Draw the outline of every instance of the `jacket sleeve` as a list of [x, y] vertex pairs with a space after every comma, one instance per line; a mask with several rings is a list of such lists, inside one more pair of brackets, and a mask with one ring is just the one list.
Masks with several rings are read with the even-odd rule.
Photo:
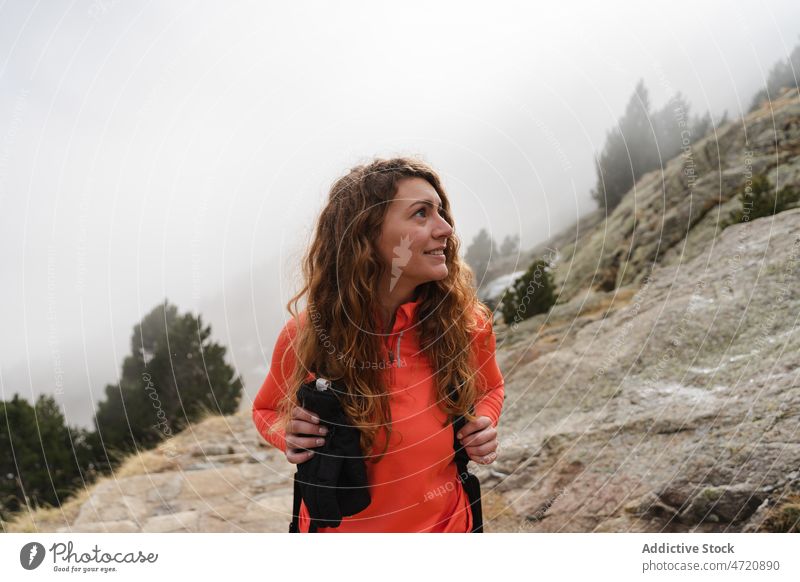
[[270, 369], [254, 401], [252, 413], [254, 423], [259, 433], [270, 443], [282, 451], [286, 451], [285, 432], [284, 427], [277, 427], [271, 434], [268, 430], [279, 421], [278, 414], [278, 407], [280, 403], [288, 394], [287, 380], [291, 375], [294, 369], [296, 358], [292, 345], [295, 327], [294, 320], [290, 319], [281, 331], [277, 339], [272, 355]]
[[492, 420], [492, 425], [496, 427], [500, 417], [504, 400], [504, 379], [496, 360], [496, 339], [493, 327], [493, 322], [483, 314], [479, 312], [477, 317], [479, 324], [473, 345], [477, 366], [476, 380], [479, 393], [475, 408], [475, 416], [488, 416]]

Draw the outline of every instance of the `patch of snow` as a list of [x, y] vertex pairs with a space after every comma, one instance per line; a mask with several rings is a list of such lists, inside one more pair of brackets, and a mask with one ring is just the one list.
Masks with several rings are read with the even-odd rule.
[[520, 277], [526, 272], [524, 271], [519, 271], [496, 278], [487, 284], [484, 291], [481, 294], [483, 300], [497, 299]]

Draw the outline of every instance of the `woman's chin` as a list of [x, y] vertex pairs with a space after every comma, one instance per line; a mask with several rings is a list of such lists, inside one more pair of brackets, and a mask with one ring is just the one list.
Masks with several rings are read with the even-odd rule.
[[432, 281], [439, 281], [444, 279], [448, 277], [449, 272], [446, 265], [442, 265], [442, 268], [438, 269], [436, 273], [433, 273], [430, 279]]

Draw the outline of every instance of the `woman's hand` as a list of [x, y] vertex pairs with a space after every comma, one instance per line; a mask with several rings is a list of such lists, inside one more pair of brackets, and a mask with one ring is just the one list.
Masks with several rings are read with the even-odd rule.
[[461, 443], [464, 447], [470, 459], [479, 464], [490, 464], [496, 460], [498, 444], [496, 429], [492, 426], [491, 419], [485, 416], [481, 416], [474, 420], [466, 423], [461, 429], [457, 435]]
[[324, 436], [327, 432], [327, 428], [321, 425], [318, 417], [305, 409], [298, 406], [292, 410], [292, 418], [288, 423], [285, 431], [286, 451], [286, 457], [289, 462], [295, 464], [302, 463], [310, 459], [315, 452], [303, 449], [315, 448], [324, 444]]

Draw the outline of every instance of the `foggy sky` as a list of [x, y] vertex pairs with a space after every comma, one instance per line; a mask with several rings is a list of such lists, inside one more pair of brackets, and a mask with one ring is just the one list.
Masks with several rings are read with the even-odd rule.
[[[281, 325], [301, 250], [331, 182], [353, 165], [377, 155], [420, 154], [444, 177], [463, 246], [484, 226], [499, 243], [506, 234], [519, 234], [524, 248], [544, 240], [595, 207], [588, 192], [594, 183], [593, 157], [623, 110], [639, 77], [645, 80], [654, 110], [678, 90], [688, 97], [694, 112], [740, 117], [775, 62], [789, 54], [800, 34], [800, 5], [796, 2], [686, 2], [574, 3], [553, 7], [526, 2], [466, 3], [231, 3], [94, 1], [33, 3], [20, 0], [0, 5], [0, 318], [0, 400], [17, 392], [31, 401], [40, 393], [57, 393], [72, 423], [87, 424], [105, 383], [116, 383], [122, 358], [129, 353], [132, 325], [165, 297], [182, 309], [201, 310], [214, 325], [214, 336], [236, 350], [263, 353], [264, 368], [248, 371], [247, 395], [254, 395]], [[241, 296], [251, 297], [253, 331], [231, 329], [231, 309], [242, 311]]]

